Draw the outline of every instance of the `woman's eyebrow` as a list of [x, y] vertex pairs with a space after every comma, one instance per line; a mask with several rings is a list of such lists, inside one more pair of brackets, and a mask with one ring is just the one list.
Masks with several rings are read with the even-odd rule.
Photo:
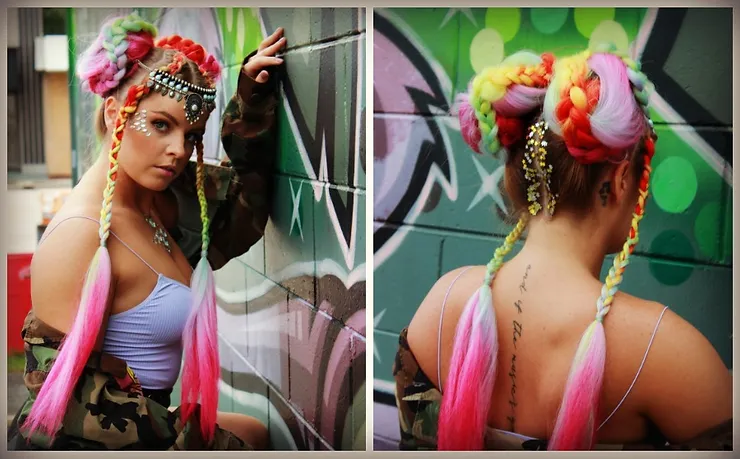
[[153, 112], [161, 115], [166, 117], [170, 120], [177, 126], [179, 126], [179, 123], [176, 118], [171, 115], [170, 113], [162, 111], [153, 111]]

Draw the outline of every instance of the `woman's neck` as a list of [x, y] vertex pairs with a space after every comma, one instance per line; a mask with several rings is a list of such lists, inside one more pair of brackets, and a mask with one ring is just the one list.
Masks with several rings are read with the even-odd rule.
[[[154, 200], [156, 192], [143, 187], [130, 178], [123, 170], [118, 168], [113, 200], [116, 206], [127, 208], [138, 212], [144, 215], [150, 215], [154, 204]], [[102, 190], [106, 186], [109, 167], [108, 156], [101, 153], [89, 172], [93, 173], [93, 178]]]
[[604, 225], [599, 223], [596, 219], [587, 217], [578, 217], [563, 211], [556, 213], [551, 219], [541, 216], [531, 218], [527, 230], [526, 241], [520, 254], [537, 253], [539, 257], [545, 257], [551, 260], [562, 260], [570, 271], [581, 271], [599, 279], [601, 270], [607, 251], [606, 235], [604, 231]]

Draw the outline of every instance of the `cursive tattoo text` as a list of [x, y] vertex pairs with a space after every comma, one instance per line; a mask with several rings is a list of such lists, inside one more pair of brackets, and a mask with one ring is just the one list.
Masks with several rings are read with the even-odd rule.
[[[518, 404], [516, 400], [517, 379], [516, 356], [517, 342], [521, 339], [523, 331], [523, 324], [518, 320], [513, 320], [513, 335], [512, 333], [514, 351], [512, 354], [510, 370], [508, 374], [511, 380], [511, 386], [509, 404], [511, 408], [511, 415], [507, 417], [511, 431], [515, 432], [515, 409]], [[532, 265], [527, 265], [523, 278], [519, 286], [520, 294], [526, 293], [526, 281]], [[513, 302], [519, 316], [523, 311], [523, 303], [521, 299]]]

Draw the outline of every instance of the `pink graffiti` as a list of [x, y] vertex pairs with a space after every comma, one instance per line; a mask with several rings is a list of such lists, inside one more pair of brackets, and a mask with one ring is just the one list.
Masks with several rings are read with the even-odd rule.
[[[334, 344], [326, 370], [324, 383], [322, 416], [321, 421], [321, 432], [324, 438], [331, 439], [334, 435], [335, 424], [337, 420], [338, 406], [346, 406], [351, 409], [352, 402], [351, 398], [355, 395], [351, 387], [345, 392], [341, 389], [354, 360], [361, 357], [365, 349], [365, 343], [350, 330], [358, 330], [364, 337], [366, 325], [366, 311], [363, 309], [353, 314], [346, 322], [344, 327], [339, 334]], [[348, 400], [339, 399], [343, 393], [347, 394]]]

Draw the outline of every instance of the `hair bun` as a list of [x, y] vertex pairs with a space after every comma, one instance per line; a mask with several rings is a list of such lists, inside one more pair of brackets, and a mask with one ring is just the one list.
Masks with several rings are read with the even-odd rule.
[[529, 51], [520, 51], [507, 58], [499, 65], [486, 68], [473, 78], [470, 84], [468, 93], [458, 96], [458, 116], [463, 139], [475, 152], [498, 155], [501, 150], [506, 150], [525, 137], [526, 125], [523, 119], [542, 106], [546, 90], [549, 84], [555, 57], [549, 53], [538, 55]]
[[210, 54], [199, 44], [190, 39], [184, 38], [178, 35], [171, 35], [157, 40], [156, 45], [157, 47], [176, 50], [180, 52], [197, 65], [199, 69], [208, 80], [215, 82], [220, 78], [221, 72], [221, 66], [214, 56]]
[[154, 46], [154, 38], [157, 34], [157, 30], [154, 25], [144, 20], [136, 13], [124, 17], [114, 18], [106, 22], [102, 27], [100, 33], [93, 44], [83, 53], [77, 67], [77, 73], [84, 89], [101, 96], [105, 95], [118, 86], [123, 79], [135, 71], [137, 67], [135, 60], [144, 58]]
[[638, 144], [649, 124], [648, 95], [652, 87], [648, 79], [639, 69], [639, 65], [622, 53], [587, 50], [560, 60], [553, 73], [553, 81], [545, 97], [544, 118], [553, 132], [562, 137], [570, 154], [581, 164], [597, 163], [609, 160], [618, 161], [624, 158], [628, 150]]

